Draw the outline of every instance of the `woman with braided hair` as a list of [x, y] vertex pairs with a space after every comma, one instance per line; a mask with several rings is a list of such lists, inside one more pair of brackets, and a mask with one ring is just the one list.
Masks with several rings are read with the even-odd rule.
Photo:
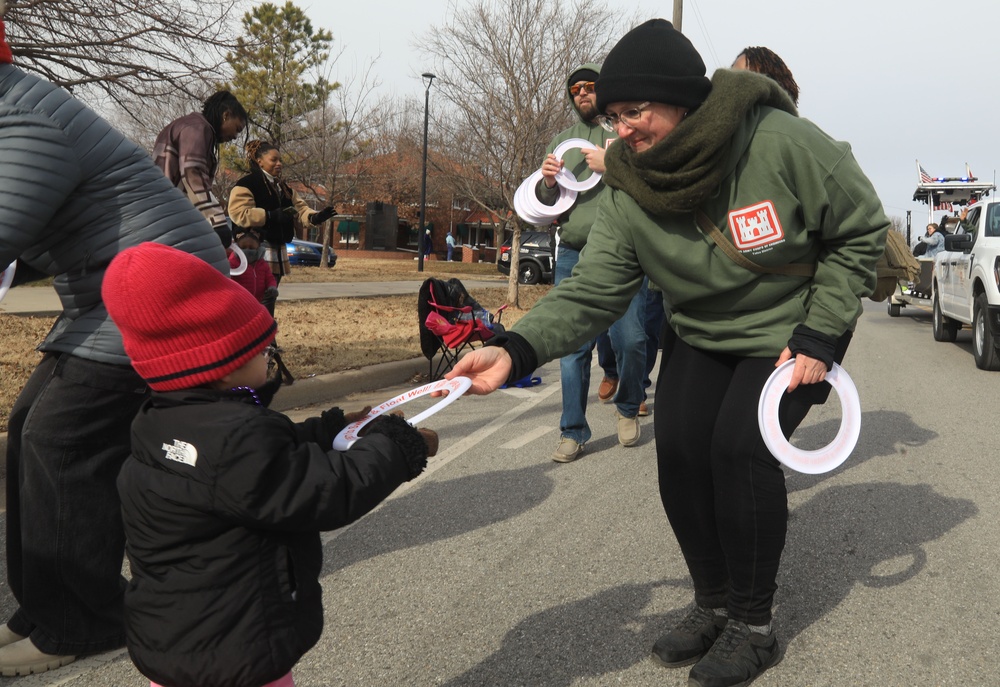
[[280, 152], [274, 144], [258, 140], [252, 140], [246, 144], [246, 158], [251, 170], [249, 174], [240, 179], [231, 190], [228, 207], [231, 219], [237, 227], [261, 229], [264, 240], [265, 255], [277, 283], [291, 270], [285, 245], [295, 237], [296, 219], [300, 225], [319, 225], [333, 217], [336, 213], [333, 207], [329, 206], [317, 212], [311, 209], [288, 184], [281, 179], [282, 164]]
[[790, 70], [781, 58], [776, 53], [765, 47], [747, 47], [738, 55], [733, 64], [732, 68], [752, 71], [770, 77], [780, 85], [792, 99], [793, 103], [797, 106], [799, 97], [799, 88]]

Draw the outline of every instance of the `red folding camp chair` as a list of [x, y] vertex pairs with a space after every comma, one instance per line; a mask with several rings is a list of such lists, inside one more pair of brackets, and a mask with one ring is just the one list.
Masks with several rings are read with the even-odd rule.
[[[418, 313], [422, 354], [429, 360], [429, 379], [434, 382], [454, 366], [463, 352], [478, 343], [482, 343], [503, 330], [500, 320], [506, 304], [493, 316], [469, 295], [459, 279], [452, 278], [446, 282], [439, 279], [429, 278], [422, 284], [418, 293]], [[440, 354], [436, 366], [434, 358]]]

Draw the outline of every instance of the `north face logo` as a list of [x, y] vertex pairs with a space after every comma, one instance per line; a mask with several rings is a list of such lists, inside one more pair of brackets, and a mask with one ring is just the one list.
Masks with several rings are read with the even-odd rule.
[[172, 445], [164, 443], [160, 446], [164, 450], [166, 459], [186, 464], [192, 466], [196, 465], [198, 454], [196, 447], [189, 443], [174, 439]]
[[758, 204], [729, 212], [728, 217], [729, 225], [734, 243], [739, 250], [744, 251], [753, 249], [782, 240], [784, 235], [775, 210], [771, 201], [765, 201]]

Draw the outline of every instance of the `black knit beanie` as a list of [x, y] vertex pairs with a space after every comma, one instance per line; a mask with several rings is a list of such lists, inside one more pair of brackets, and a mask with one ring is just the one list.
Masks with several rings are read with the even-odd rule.
[[609, 104], [617, 102], [647, 101], [693, 108], [699, 106], [707, 97], [711, 89], [711, 82], [706, 76], [706, 66], [696, 49], [683, 34], [675, 30], [668, 20], [653, 18], [628, 32], [611, 50], [604, 62], [596, 86], [598, 111], [603, 112]]
[[567, 86], [571, 86], [580, 81], [585, 81], [596, 82], [599, 76], [597, 72], [587, 68], [582, 68], [573, 72], [569, 77], [567, 81]]

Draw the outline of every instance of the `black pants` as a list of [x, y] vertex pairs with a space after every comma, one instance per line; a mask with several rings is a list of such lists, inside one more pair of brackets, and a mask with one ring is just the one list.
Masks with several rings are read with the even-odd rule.
[[121, 575], [124, 551], [124, 536], [116, 481], [121, 465], [130, 452], [130, 425], [147, 393], [145, 382], [128, 366], [103, 364], [64, 354], [48, 354], [36, 368], [10, 412], [7, 451], [7, 564], [9, 585], [20, 607], [7, 623], [12, 631], [27, 636], [45, 653], [70, 655], [94, 653], [124, 647], [123, 604], [124, 579]]
[[[748, 358], [704, 352], [674, 338], [672, 350], [664, 355], [656, 391], [655, 430], [661, 500], [692, 577], [698, 605], [711, 608], [726, 607], [731, 617], [753, 625], [769, 623], [778, 567], [785, 541], [788, 510], [784, 474], [777, 460], [770, 454], [760, 434], [757, 421], [757, 403], [764, 384], [774, 369], [775, 358]], [[801, 386], [785, 397], [779, 409], [782, 428], [787, 438], [804, 419], [812, 403], [825, 401], [829, 384]], [[841, 361], [850, 335], [846, 336], [837, 359]]]

